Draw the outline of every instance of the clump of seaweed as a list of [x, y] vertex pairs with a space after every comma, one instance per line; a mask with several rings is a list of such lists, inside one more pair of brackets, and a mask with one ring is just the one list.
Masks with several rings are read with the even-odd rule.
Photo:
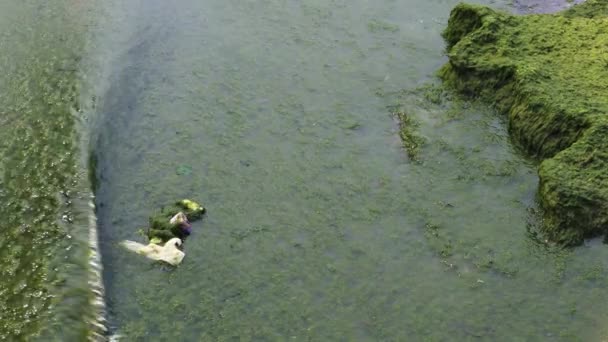
[[608, 224], [608, 99], [605, 95], [608, 91], [608, 53], [605, 48], [608, 44], [608, 4], [604, 1], [590, 1], [561, 13], [548, 15], [514, 16], [477, 5], [461, 4], [454, 8], [443, 36], [446, 40], [449, 62], [440, 69], [439, 74], [446, 84], [466, 95], [479, 98], [493, 104], [497, 110], [508, 116], [510, 134], [528, 154], [540, 159], [539, 176], [539, 198], [544, 211], [544, 231], [551, 240], [566, 245], [580, 244], [585, 238], [606, 233]]
[[399, 128], [400, 126], [399, 134], [409, 157], [413, 161], [420, 162], [419, 155], [420, 150], [426, 141], [424, 137], [418, 134], [417, 130], [421, 124], [411, 115], [410, 115], [401, 109], [398, 109], [393, 111], [393, 115], [399, 120]]
[[384, 31], [394, 33], [399, 31], [399, 27], [398, 25], [383, 21], [375, 19], [373, 20], [372, 20], [368, 23], [368, 27], [369, 31], [375, 33]]
[[150, 240], [159, 239], [164, 242], [176, 237], [182, 239], [186, 237], [188, 233], [182, 228], [183, 224], [178, 222], [171, 222], [172, 217], [181, 212], [186, 215], [188, 221], [195, 221], [201, 219], [205, 212], [205, 208], [192, 200], [185, 199], [176, 202], [171, 205], [163, 207], [156, 213], [149, 217], [149, 222], [150, 226], [147, 230], [146, 234]]

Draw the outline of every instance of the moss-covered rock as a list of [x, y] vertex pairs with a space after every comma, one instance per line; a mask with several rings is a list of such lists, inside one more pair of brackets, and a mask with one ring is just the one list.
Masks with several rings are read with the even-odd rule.
[[608, 0], [587, 2], [562, 13], [547, 15], [514, 16], [477, 5], [460, 4], [453, 9], [444, 36], [447, 43], [449, 61], [438, 73], [446, 84], [469, 96], [479, 97], [495, 105], [498, 110], [508, 115], [510, 134], [528, 153], [541, 161], [539, 172], [540, 181], [539, 194], [545, 217], [544, 227], [551, 240], [568, 245], [581, 243], [584, 238], [606, 233], [608, 226], [608, 96]]
[[183, 239], [188, 235], [180, 223], [170, 223], [171, 218], [180, 212], [184, 213], [189, 221], [195, 221], [200, 219], [205, 212], [205, 208], [192, 200], [184, 199], [185, 200], [178, 201], [171, 205], [163, 207], [156, 213], [149, 218], [149, 222], [150, 226], [147, 231], [147, 235], [150, 240], [155, 239], [159, 239], [164, 242], [172, 238], [176, 237]]
[[587, 1], [566, 11], [562, 14], [567, 17], [584, 17], [589, 18], [600, 17], [598, 18], [605, 17], [608, 13], [608, 1], [604, 0], [587, 0]]

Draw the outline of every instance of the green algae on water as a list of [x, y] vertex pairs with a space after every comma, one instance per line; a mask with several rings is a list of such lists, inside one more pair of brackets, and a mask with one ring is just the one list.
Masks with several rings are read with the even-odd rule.
[[89, 313], [91, 295], [87, 283], [87, 233], [88, 211], [82, 208], [81, 194], [89, 192], [82, 188], [81, 167], [78, 154], [78, 138], [75, 116], [78, 110], [79, 80], [77, 72], [82, 44], [80, 27], [68, 16], [67, 3], [56, 1], [48, 4], [26, 1], [0, 3], [0, 27], [5, 34], [0, 37], [1, 54], [0, 65], [3, 72], [0, 76], [0, 215], [0, 334], [0, 340], [18, 341], [23, 340], [64, 341], [85, 339], [90, 334], [86, 323]]
[[[98, 145], [100, 184], [97, 194], [111, 324], [128, 341], [172, 340], [213, 341], [249, 340], [272, 341], [289, 339], [319, 341], [499, 340], [503, 339], [568, 341], [605, 339], [606, 307], [596, 305], [608, 296], [600, 281], [579, 275], [580, 265], [606, 265], [608, 248], [581, 248], [564, 257], [526, 237], [526, 208], [532, 205], [538, 177], [509, 143], [502, 119], [483, 105], [447, 114], [442, 106], [422, 108], [404, 100], [403, 109], [421, 124], [416, 130], [428, 140], [418, 155], [424, 163], [407, 162], [394, 122], [388, 117], [386, 108], [395, 102], [390, 96], [401, 89], [414, 87], [442, 61], [440, 24], [431, 21], [448, 13], [449, 2], [421, 0], [393, 1], [286, 1], [240, 2], [220, 0], [171, 2], [163, 1], [129, 2], [110, 0], [123, 6], [111, 7], [117, 25], [111, 27], [116, 39], [99, 47], [118, 67], [109, 93], [100, 97], [107, 124], [99, 131], [103, 136]], [[146, 225], [149, 214], [172, 198], [199, 198], [204, 195], [212, 213], [187, 241], [187, 259], [176, 269], [152, 267], [118, 247], [119, 240], [136, 238], [135, 228]], [[403, 25], [398, 34], [370, 32], [366, 24], [374, 18]], [[175, 174], [175, 166], [186, 162], [197, 171], [186, 177]], [[519, 168], [507, 177], [493, 171], [515, 162]], [[426, 233], [425, 223], [436, 224], [438, 237]], [[130, 30], [114, 30], [125, 24]]]
[[181, 212], [186, 215], [188, 221], [192, 222], [201, 219], [205, 212], [205, 208], [196, 202], [186, 199], [177, 201], [171, 205], [165, 206], [159, 210], [149, 218], [149, 222], [150, 226], [147, 230], [146, 234], [150, 240], [154, 239], [158, 239], [165, 241], [175, 237], [183, 239], [187, 236], [182, 230], [180, 223], [171, 223], [170, 221], [172, 217]]
[[379, 20], [371, 20], [368, 24], [368, 28], [371, 32], [375, 33], [384, 31], [392, 33], [395, 33], [399, 31], [399, 26], [391, 23]]
[[403, 110], [400, 109], [393, 112], [393, 115], [396, 116], [399, 121], [400, 129], [400, 135], [401, 139], [410, 159], [414, 161], [419, 162], [419, 152], [420, 148], [424, 145], [425, 141], [424, 137], [420, 135], [417, 131], [417, 129], [420, 125], [416, 118], [411, 115], [409, 115]]
[[495, 106], [499, 111], [507, 114], [510, 134], [526, 152], [542, 161], [539, 168], [540, 185], [539, 196], [544, 212], [544, 231], [551, 240], [567, 245], [580, 244], [584, 238], [606, 233], [608, 225], [608, 119], [608, 97], [608, 53], [605, 48], [608, 43], [608, 10], [605, 1], [591, 1], [561, 13], [548, 15], [514, 16], [477, 5], [460, 4], [453, 9], [444, 36], [447, 43], [449, 62], [438, 72], [446, 84], [467, 95], [481, 98]]

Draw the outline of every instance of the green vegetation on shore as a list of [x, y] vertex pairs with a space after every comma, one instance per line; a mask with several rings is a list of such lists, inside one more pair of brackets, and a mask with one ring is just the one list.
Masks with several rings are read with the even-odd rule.
[[544, 211], [544, 228], [550, 240], [567, 245], [580, 244], [584, 238], [604, 234], [608, 225], [608, 99], [608, 31], [608, 1], [590, 1], [562, 13], [547, 15], [514, 16], [477, 5], [461, 4], [453, 8], [445, 34], [449, 61], [438, 73], [445, 83], [468, 96], [480, 98], [494, 105], [499, 111], [508, 115], [509, 132], [526, 152], [542, 161], [539, 168], [539, 198]]

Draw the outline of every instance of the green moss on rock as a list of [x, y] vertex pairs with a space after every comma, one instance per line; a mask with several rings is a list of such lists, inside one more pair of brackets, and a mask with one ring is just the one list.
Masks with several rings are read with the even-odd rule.
[[569, 17], [584, 17], [588, 18], [601, 17], [605, 17], [608, 12], [608, 1], [604, 0], [587, 0], [587, 1], [568, 10], [563, 13], [564, 16]]
[[438, 73], [446, 84], [469, 96], [479, 97], [491, 103], [508, 116], [510, 134], [529, 154], [541, 159], [539, 197], [545, 212], [545, 229], [550, 239], [568, 245], [581, 243], [584, 238], [606, 233], [608, 226], [608, 182], [606, 178], [608, 155], [608, 96], [608, 1], [590, 1], [562, 13], [547, 15], [514, 16], [477, 5], [461, 4], [453, 9], [444, 35], [448, 48], [449, 61]]

